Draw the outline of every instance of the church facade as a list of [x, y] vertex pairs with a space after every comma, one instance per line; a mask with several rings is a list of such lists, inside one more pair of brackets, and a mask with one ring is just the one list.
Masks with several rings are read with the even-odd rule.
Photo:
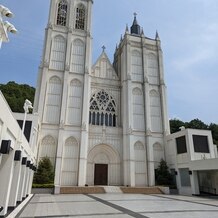
[[157, 33], [155, 39], [147, 38], [138, 23], [135, 15], [133, 23], [130, 30], [126, 29], [125, 33], [116, 47], [113, 63], [109, 60], [104, 48], [96, 62], [92, 66], [92, 38], [91, 34], [92, 0], [51, 0], [49, 19], [46, 31], [42, 62], [40, 66], [34, 106], [34, 111], [38, 113], [41, 125], [38, 138], [39, 154], [39, 159], [46, 156], [52, 161], [55, 171], [55, 192], [59, 193], [61, 187], [93, 185], [102, 185], [142, 187], [155, 185], [155, 171], [161, 159], [165, 157], [164, 150], [166, 142], [166, 137], [169, 133], [169, 128], [163, 67], [163, 60], [160, 40]]

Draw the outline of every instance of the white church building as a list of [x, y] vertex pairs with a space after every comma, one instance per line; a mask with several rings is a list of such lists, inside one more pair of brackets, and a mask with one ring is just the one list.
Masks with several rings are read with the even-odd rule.
[[136, 14], [130, 30], [127, 28], [116, 49], [113, 64], [108, 58], [104, 48], [96, 62], [92, 66], [92, 35], [91, 35], [92, 0], [51, 0], [49, 19], [46, 30], [45, 43], [43, 57], [39, 72], [34, 105], [34, 112], [38, 113], [41, 125], [38, 144], [39, 148], [39, 158], [48, 156], [55, 167], [55, 193], [59, 193], [62, 187], [93, 185], [100, 185], [151, 186], [155, 185], [155, 179], [154, 170], [164, 156], [164, 149], [166, 141], [166, 137], [169, 133], [169, 127], [166, 98], [166, 86], [164, 80], [163, 60], [160, 40], [158, 34], [152, 39], [146, 37], [137, 21]]

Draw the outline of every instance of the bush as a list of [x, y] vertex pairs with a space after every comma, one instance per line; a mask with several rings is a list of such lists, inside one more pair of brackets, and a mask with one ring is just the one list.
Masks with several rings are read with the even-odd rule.
[[155, 174], [156, 180], [157, 185], [164, 185], [169, 186], [173, 185], [173, 178], [169, 171], [166, 161], [165, 161], [162, 159], [159, 166], [158, 167], [156, 171], [156, 176]]
[[47, 157], [43, 157], [39, 162], [38, 168], [35, 174], [34, 173], [34, 178], [33, 183], [36, 184], [53, 184], [54, 182], [54, 172], [52, 164], [49, 158]]
[[32, 188], [54, 188], [54, 184], [34, 184], [33, 182]]

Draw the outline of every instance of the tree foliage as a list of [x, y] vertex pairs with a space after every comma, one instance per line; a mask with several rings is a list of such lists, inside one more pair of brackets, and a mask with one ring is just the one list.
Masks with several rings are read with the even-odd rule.
[[26, 99], [30, 100], [33, 104], [34, 100], [35, 88], [25, 84], [18, 84], [12, 81], [5, 84], [0, 84], [0, 89], [2, 92], [10, 107], [13, 112], [18, 112], [23, 113], [24, 111], [23, 106]]
[[180, 131], [180, 127], [184, 126], [186, 128], [198, 129], [207, 130], [211, 130], [213, 138], [215, 144], [218, 145], [218, 125], [213, 123], [212, 123], [209, 125], [206, 124], [202, 121], [198, 119], [194, 119], [189, 122], [184, 122], [178, 119], [171, 119], [170, 122], [170, 127], [171, 133], [174, 133]]
[[170, 174], [169, 169], [167, 165], [166, 160], [165, 162], [162, 158], [160, 162], [160, 163], [156, 171], [156, 184], [159, 185], [165, 185], [169, 186], [172, 185], [173, 181], [172, 175]]
[[33, 183], [36, 184], [53, 184], [54, 182], [54, 172], [52, 164], [49, 158], [47, 157], [43, 157], [39, 162], [38, 168], [35, 174], [34, 173], [34, 178]]

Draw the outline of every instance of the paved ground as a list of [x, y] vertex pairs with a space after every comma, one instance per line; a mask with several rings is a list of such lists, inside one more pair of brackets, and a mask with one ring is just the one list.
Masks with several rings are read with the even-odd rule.
[[218, 218], [218, 199], [213, 199], [193, 197], [170, 195], [151, 195], [129, 194], [119, 194], [105, 194], [83, 195], [35, 195], [27, 205], [20, 213], [17, 217], [26, 218], [43, 218], [48, 217], [53, 218], [57, 217], [100, 218], [126, 218], [130, 217], [145, 218]]

